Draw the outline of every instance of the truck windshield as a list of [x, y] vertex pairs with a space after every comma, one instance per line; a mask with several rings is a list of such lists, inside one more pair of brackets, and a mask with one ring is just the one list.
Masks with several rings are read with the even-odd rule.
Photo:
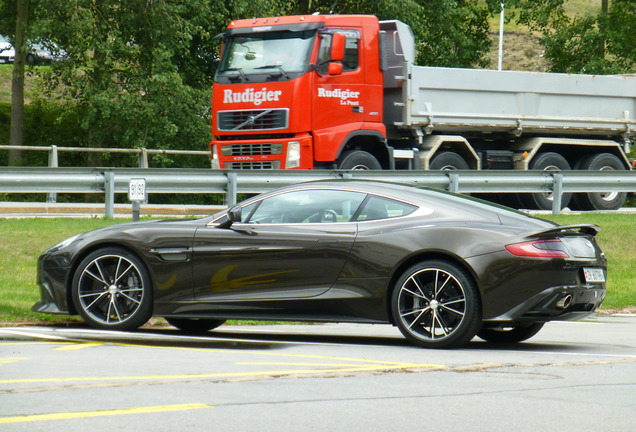
[[297, 73], [307, 70], [316, 31], [282, 31], [253, 34], [241, 34], [231, 35], [225, 42], [223, 57], [217, 74], [221, 76], [237, 75], [242, 76], [255, 73], [287, 77], [288, 72]]

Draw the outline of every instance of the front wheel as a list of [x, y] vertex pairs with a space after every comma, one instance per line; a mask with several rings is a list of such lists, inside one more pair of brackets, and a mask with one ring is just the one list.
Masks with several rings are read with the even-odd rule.
[[481, 323], [481, 306], [479, 294], [476, 285], [468, 273], [457, 265], [446, 261], [431, 260], [419, 263], [407, 269], [397, 282], [392, 294], [391, 306], [393, 319], [400, 330], [409, 341], [424, 348], [451, 348], [464, 345], [474, 337]]
[[507, 328], [482, 328], [477, 334], [478, 337], [490, 343], [511, 344], [520, 342], [529, 339], [538, 333], [543, 327], [545, 323], [533, 323], [525, 326], [515, 326]]
[[347, 170], [381, 170], [382, 168], [377, 159], [371, 154], [365, 151], [359, 150], [355, 150], [351, 151], [347, 151], [340, 157], [337, 165], [338, 169]]
[[133, 254], [125, 249], [114, 247], [110, 247], [97, 250], [87, 256], [79, 265], [74, 274], [72, 282], [72, 295], [74, 304], [81, 317], [91, 326], [96, 328], [128, 331], [136, 329], [148, 321], [152, 314], [152, 286], [149, 274], [143, 262]]

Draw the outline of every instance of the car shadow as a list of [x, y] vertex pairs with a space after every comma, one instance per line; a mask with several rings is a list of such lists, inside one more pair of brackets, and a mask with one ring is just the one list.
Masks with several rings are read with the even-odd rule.
[[[169, 326], [145, 326], [134, 332], [126, 332], [107, 330], [95, 330], [82, 323], [68, 323], [63, 325], [56, 324], [34, 327], [21, 327], [25, 332], [25, 338], [38, 337], [27, 329], [43, 329], [64, 340], [81, 343], [91, 342], [196, 348], [207, 349], [264, 350], [281, 349], [292, 344], [322, 344], [397, 347], [417, 349], [423, 349], [409, 342], [398, 333], [396, 335], [358, 334], [335, 334], [315, 329], [310, 333], [300, 333], [300, 329], [294, 329], [290, 332], [268, 331], [267, 326], [261, 326], [256, 330], [246, 329], [236, 330], [220, 328], [204, 333], [188, 333]], [[471, 342], [452, 351], [510, 351], [541, 352], [589, 352], [589, 345], [576, 343], [539, 342], [527, 341], [519, 343], [508, 344], [485, 342], [476, 337]], [[11, 339], [21, 339], [17, 335]]]

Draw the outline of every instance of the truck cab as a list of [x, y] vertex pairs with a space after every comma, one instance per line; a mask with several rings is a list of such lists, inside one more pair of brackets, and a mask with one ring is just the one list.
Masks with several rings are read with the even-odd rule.
[[212, 154], [214, 166], [224, 169], [300, 169], [333, 168], [335, 161], [347, 159], [355, 164], [356, 160], [351, 158], [351, 152], [355, 147], [375, 149], [374, 153], [382, 155], [378, 169], [389, 167], [389, 152], [385, 141], [386, 129], [383, 120], [383, 75], [380, 67], [379, 44], [379, 23], [377, 17], [361, 15], [309, 15], [232, 21], [222, 36], [223, 44], [220, 64], [214, 82], [212, 106]]

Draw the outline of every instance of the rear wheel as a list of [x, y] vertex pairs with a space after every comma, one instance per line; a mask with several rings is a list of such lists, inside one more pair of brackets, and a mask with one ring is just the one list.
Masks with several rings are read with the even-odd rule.
[[368, 152], [359, 150], [346, 151], [340, 158], [337, 165], [338, 169], [347, 170], [381, 170], [382, 168], [380, 164], [376, 158]]
[[[531, 170], [554, 171], [561, 171], [570, 170], [571, 166], [563, 156], [553, 152], [544, 152], [536, 155], [531, 162], [529, 168]], [[551, 191], [544, 193], [521, 194], [520, 199], [522, 206], [530, 209], [551, 210], [553, 206], [554, 195]], [[561, 208], [564, 208], [568, 206], [572, 196], [572, 193], [562, 193]]]
[[506, 344], [517, 343], [529, 339], [538, 333], [543, 327], [545, 323], [533, 323], [528, 325], [522, 326], [495, 328], [482, 328], [477, 334], [478, 337], [490, 343], [501, 343]]
[[[592, 192], [588, 193], [581, 193], [575, 194], [572, 207], [582, 210], [614, 210], [618, 209], [624, 204], [627, 194], [626, 192]], [[583, 160], [580, 167], [581, 170], [598, 170], [603, 171], [626, 170], [619, 158], [612, 154], [608, 153], [598, 153]]]
[[391, 304], [393, 318], [396, 324], [405, 337], [414, 344], [427, 348], [449, 348], [461, 346], [471, 340], [475, 335], [481, 323], [481, 307], [479, 295], [475, 284], [470, 276], [462, 269], [456, 265], [445, 261], [432, 260], [419, 263], [407, 269], [397, 282], [393, 291]]
[[168, 317], [164, 317], [168, 323], [182, 331], [189, 333], [205, 333], [220, 326], [225, 323], [225, 320], [205, 319], [174, 318]]
[[152, 286], [149, 274], [141, 260], [127, 250], [114, 247], [100, 249], [88, 255], [79, 265], [74, 274], [72, 284], [72, 295], [74, 304], [81, 317], [90, 325], [96, 328], [128, 331], [136, 329], [145, 323], [152, 316]]
[[468, 170], [469, 168], [468, 164], [463, 157], [456, 153], [449, 151], [445, 151], [439, 153], [432, 158], [429, 164], [429, 170]]

